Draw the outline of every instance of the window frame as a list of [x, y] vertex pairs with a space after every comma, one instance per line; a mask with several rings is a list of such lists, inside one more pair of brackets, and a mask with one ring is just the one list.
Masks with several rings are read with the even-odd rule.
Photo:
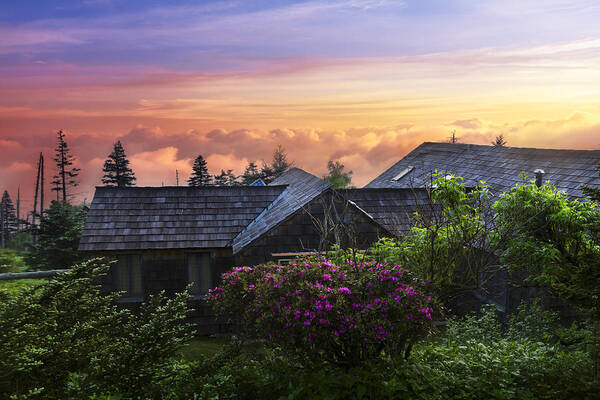
[[[185, 252], [185, 261], [186, 279], [187, 285], [193, 284], [190, 294], [192, 299], [204, 299], [208, 292], [208, 290], [214, 287], [215, 280], [214, 271], [214, 259], [211, 252], [203, 251], [196, 252]], [[210, 281], [205, 291], [202, 291], [202, 287], [196, 281], [192, 280], [192, 276], [191, 272], [192, 264], [191, 266], [192, 259], [196, 258], [202, 256], [207, 257], [208, 265], [208, 276], [210, 277]], [[200, 280], [202, 277], [202, 271], [200, 270], [201, 266], [197, 264], [196, 268], [198, 268], [197, 275]]]
[[[116, 261], [114, 272], [114, 284], [117, 292], [125, 292], [116, 302], [127, 303], [143, 302], [145, 296], [143, 258], [143, 254], [139, 253], [127, 253], [123, 254], [120, 254], [115, 257], [117, 262]], [[139, 261], [139, 292], [135, 293], [134, 272], [135, 264], [133, 261], [133, 257], [137, 257]], [[125, 289], [122, 288], [122, 270], [125, 266], [128, 270], [128, 279], [126, 284], [127, 288]]]

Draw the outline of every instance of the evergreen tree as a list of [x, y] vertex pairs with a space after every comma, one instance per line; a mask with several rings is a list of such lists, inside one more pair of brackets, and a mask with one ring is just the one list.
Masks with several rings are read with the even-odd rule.
[[70, 186], [76, 187], [78, 183], [75, 179], [79, 174], [79, 168], [72, 167], [75, 158], [70, 152], [67, 144], [65, 140], [65, 135], [61, 129], [57, 133], [58, 144], [55, 149], [56, 153], [54, 160], [56, 162], [58, 171], [57, 175], [53, 176], [53, 180], [51, 183], [56, 186], [52, 190], [57, 192], [57, 199], [59, 196], [59, 190], [62, 194], [62, 201], [67, 202], [67, 187]]
[[492, 145], [496, 147], [504, 147], [507, 143], [507, 142], [503, 134], [501, 134], [497, 136], [496, 137], [493, 142], [492, 140]]
[[58, 269], [67, 268], [74, 264], [83, 260], [83, 255], [78, 252], [78, 247], [84, 225], [86, 214], [82, 206], [74, 206], [64, 202], [59, 202], [53, 201], [50, 206], [41, 217], [37, 243], [28, 257], [28, 264], [32, 266], [44, 269]]
[[282, 146], [278, 144], [278, 147], [274, 150], [271, 164], [265, 163], [261, 170], [261, 177], [266, 184], [268, 184], [274, 180], [288, 170], [294, 164], [287, 160], [287, 154]]
[[122, 187], [135, 185], [136, 178], [134, 173], [129, 166], [130, 161], [126, 158], [126, 154], [120, 141], [117, 141], [114, 145], [113, 152], [108, 157], [104, 164], [102, 183], [108, 186], [115, 186]]
[[221, 168], [221, 173], [218, 175], [214, 175], [213, 181], [215, 186], [226, 186], [227, 184], [227, 176], [226, 172], [222, 169]]
[[0, 204], [0, 244], [3, 249], [7, 246], [10, 239], [17, 231], [17, 219], [14, 205], [10, 197], [9, 193], [5, 190], [1, 199]]
[[250, 162], [246, 167], [245, 171], [244, 172], [241, 176], [241, 184], [244, 185], [249, 185], [256, 181], [257, 179], [261, 177], [261, 176], [260, 172], [257, 166], [254, 162]]
[[327, 165], [329, 171], [328, 175], [324, 177], [325, 180], [332, 184], [334, 189], [339, 189], [348, 187], [351, 183], [353, 171], [344, 172], [345, 166], [341, 162], [337, 161], [330, 160]]
[[228, 169], [226, 173], [227, 183], [228, 186], [236, 186], [240, 185], [239, 181], [238, 180], [238, 176], [234, 175], [231, 169]]
[[214, 175], [214, 184], [218, 186], [234, 186], [240, 184], [237, 180], [237, 178], [233, 173], [231, 169], [228, 169], [226, 173], [222, 168], [220, 174], [216, 175]]
[[188, 178], [188, 185], [193, 187], [208, 186], [212, 184], [212, 175], [210, 175], [208, 171], [207, 164], [202, 155], [198, 155], [194, 162], [193, 167], [192, 175]]

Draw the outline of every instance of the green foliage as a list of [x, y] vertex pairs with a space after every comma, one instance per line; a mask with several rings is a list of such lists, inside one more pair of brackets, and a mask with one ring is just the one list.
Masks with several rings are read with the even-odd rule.
[[26, 230], [22, 230], [11, 237], [8, 243], [7, 247], [13, 249], [21, 254], [26, 253], [30, 249], [30, 245], [32, 241], [32, 234], [30, 229]]
[[109, 267], [96, 259], [76, 265], [69, 271], [49, 281], [4, 297], [0, 305], [0, 341], [3, 350], [0, 354], [0, 392], [28, 398], [60, 399], [70, 396], [80, 398], [117, 392], [125, 398], [160, 397], [161, 385], [176, 375], [179, 364], [173, 357], [184, 342], [189, 339], [189, 328], [185, 323], [187, 293], [168, 300], [161, 295], [152, 298], [137, 315], [113, 305], [118, 294], [102, 296], [98, 283]]
[[350, 262], [338, 266], [324, 260], [319, 263], [306, 263], [283, 266], [271, 264], [238, 268], [222, 276], [223, 285], [210, 291], [209, 296], [218, 314], [225, 316], [242, 316], [270, 346], [278, 346], [307, 364], [324, 360], [343, 366], [355, 365], [378, 357], [382, 352], [403, 354], [407, 357], [414, 342], [430, 330], [433, 310], [433, 299], [426, 294], [427, 287], [407, 270], [400, 267], [371, 263], [354, 264]]
[[[598, 187], [593, 187], [584, 185], [581, 189], [583, 190], [583, 191], [589, 198], [597, 203], [600, 203], [600, 188]], [[600, 166], [598, 166], [597, 169], [598, 174], [600, 177]]]
[[63, 269], [82, 260], [83, 256], [77, 251], [83, 228], [85, 222], [86, 214], [81, 206], [74, 206], [64, 202], [59, 202], [53, 201], [50, 206], [44, 213], [41, 219], [40, 226], [38, 233], [38, 242], [33, 247], [31, 252], [27, 258], [27, 264], [34, 268], [45, 269]]
[[503, 253], [503, 261], [510, 265], [513, 270], [525, 270], [529, 280], [536, 284], [547, 287], [559, 296], [591, 314], [596, 320], [600, 319], [600, 237], [597, 230], [600, 225], [600, 214], [594, 202], [583, 202], [568, 199], [566, 193], [557, 191], [554, 187], [546, 185], [539, 187], [533, 184], [514, 187], [510, 193], [502, 195], [494, 207], [498, 214], [498, 227], [500, 232], [509, 232], [508, 240], [500, 243], [500, 249]]
[[507, 337], [517, 340], [523, 336], [533, 341], [548, 343], [555, 343], [559, 341], [558, 331], [560, 328], [558, 321], [558, 315], [551, 311], [544, 309], [541, 299], [537, 298], [529, 303], [524, 301], [519, 305], [515, 314], [509, 316], [509, 328], [507, 332]]
[[14, 250], [10, 249], [0, 249], [0, 273], [13, 272], [20, 272], [25, 268], [25, 264], [22, 259]]
[[416, 215], [418, 225], [407, 235], [400, 239], [385, 238], [376, 243], [371, 251], [372, 256], [380, 262], [403, 265], [423, 279], [430, 281], [438, 298], [444, 304], [456, 296], [484, 286], [500, 268], [493, 254], [494, 249], [490, 248], [490, 238], [494, 232], [492, 224], [491, 193], [484, 183], [470, 190], [465, 187], [460, 177], [434, 175], [431, 197], [431, 209]]
[[[483, 308], [480, 316], [472, 315], [459, 320], [449, 320], [446, 334], [439, 343], [431, 342], [415, 349], [415, 359], [427, 379], [426, 383], [434, 395], [430, 398], [455, 399], [575, 399], [594, 399], [600, 386], [592, 384], [591, 368], [592, 360], [587, 352], [567, 349], [555, 343], [551, 327], [557, 316], [542, 310], [539, 304], [522, 305], [516, 315], [511, 317], [508, 328], [504, 332], [492, 307]], [[536, 324], [542, 327], [542, 333], [533, 328]]]
[[123, 147], [119, 139], [114, 145], [113, 151], [109, 155], [107, 160], [105, 161], [103, 169], [104, 175], [102, 179], [102, 183], [108, 186], [116, 186], [120, 187], [129, 186], [134, 186], [136, 179], [135, 174], [129, 166], [130, 162], [127, 158]]
[[329, 173], [323, 178], [327, 181], [332, 184], [333, 189], [339, 189], [348, 187], [351, 183], [353, 171], [349, 171], [345, 172], [344, 170], [345, 166], [339, 161], [329, 160], [327, 166]]

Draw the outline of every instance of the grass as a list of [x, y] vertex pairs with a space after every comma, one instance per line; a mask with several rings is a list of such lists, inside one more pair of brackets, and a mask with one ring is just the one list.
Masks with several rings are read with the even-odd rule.
[[216, 353], [231, 341], [231, 338], [221, 337], [217, 338], [211, 337], [198, 337], [183, 348], [182, 353], [183, 357], [188, 361], [198, 360], [205, 357], [214, 355]]
[[[232, 339], [228, 337], [197, 337], [182, 349], [181, 353], [186, 361], [191, 361], [198, 360], [203, 358], [212, 356], [232, 341]], [[258, 354], [264, 354], [265, 350], [263, 344], [257, 341], [243, 342], [242, 348], [245, 353], [257, 355]]]

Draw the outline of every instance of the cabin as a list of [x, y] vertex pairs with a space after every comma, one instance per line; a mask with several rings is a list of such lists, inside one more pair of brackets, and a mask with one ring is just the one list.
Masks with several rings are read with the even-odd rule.
[[[164, 290], [169, 294], [180, 291], [190, 284], [197, 311], [191, 320], [199, 326], [199, 333], [215, 333], [225, 329], [214, 317], [202, 299], [209, 288], [216, 286], [222, 273], [234, 266], [253, 265], [270, 261], [285, 263], [304, 253], [325, 250], [335, 243], [364, 250], [381, 237], [402, 237], [415, 225], [415, 212], [426, 218], [437, 211], [430, 198], [432, 172], [464, 176], [466, 186], [475, 186], [483, 179], [497, 195], [522, 182], [522, 173], [551, 183], [575, 198], [582, 198], [581, 185], [600, 185], [595, 166], [600, 165], [600, 151], [553, 150], [442, 143], [423, 143], [368, 184], [365, 188], [334, 190], [328, 182], [299, 168], [292, 168], [266, 186], [262, 181], [250, 186], [168, 187], [97, 187], [88, 214], [79, 248], [90, 256], [107, 257], [116, 261], [103, 283], [104, 290], [125, 292], [119, 301], [126, 306], [134, 308], [151, 294]], [[522, 298], [532, 297], [534, 293], [509, 289], [504, 276], [499, 276], [492, 294], [474, 293], [473, 303], [491, 302], [506, 310], [516, 307]]]
[[[104, 292], [119, 291], [124, 293], [119, 302], [128, 307], [134, 308], [151, 294], [164, 291], [169, 294], [184, 290], [190, 283], [196, 312], [191, 318], [200, 328], [200, 333], [215, 333], [224, 329], [214, 317], [202, 300], [208, 289], [216, 286], [220, 275], [234, 266], [253, 265], [269, 261], [288, 262], [302, 253], [324, 250], [334, 243], [364, 249], [380, 238], [410, 228], [409, 219], [416, 209], [411, 192], [403, 189], [367, 189], [333, 190], [328, 182], [298, 168], [292, 168], [268, 185], [188, 187], [97, 187], [85, 224], [79, 249], [91, 257], [104, 257], [116, 261], [102, 284]], [[388, 214], [392, 210], [408, 219], [392, 224]]]
[[[427, 142], [420, 145], [365, 186], [369, 189], [419, 189], [430, 188], [432, 184], [432, 174], [437, 173], [443, 176], [450, 174], [463, 177], [465, 186], [474, 187], [484, 180], [489, 185], [493, 194], [497, 196], [510, 190], [510, 188], [523, 183], [524, 178], [529, 181], [534, 179], [538, 185], [546, 182], [567, 193], [570, 199], [584, 199], [584, 194], [581, 189], [583, 185], [595, 187], [600, 186], [600, 179], [597, 168], [600, 164], [600, 150], [571, 150], [524, 148], [454, 143], [441, 143]], [[491, 282], [487, 291], [477, 291], [467, 298], [461, 298], [461, 306], [464, 311], [477, 309], [482, 301], [495, 304], [498, 309], [511, 312], [524, 300], [539, 296], [541, 292], [538, 288], [515, 287], [508, 284], [507, 274], [501, 271]], [[549, 305], [568, 318], [571, 310], [557, 299], [549, 299]]]

